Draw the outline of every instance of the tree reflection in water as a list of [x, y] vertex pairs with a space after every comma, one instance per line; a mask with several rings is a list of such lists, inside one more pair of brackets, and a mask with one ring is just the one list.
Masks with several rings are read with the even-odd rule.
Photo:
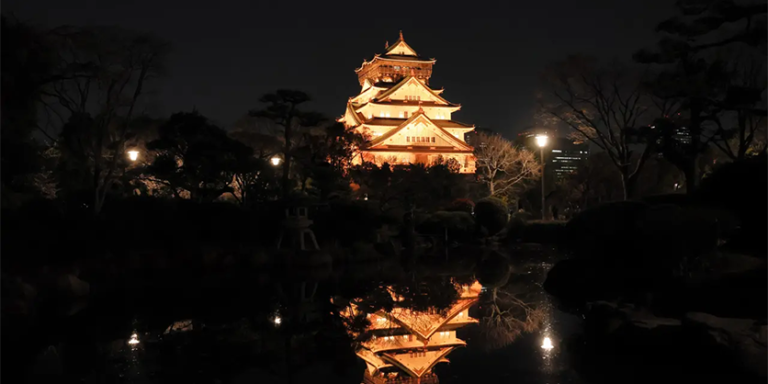
[[515, 341], [521, 334], [534, 332], [540, 329], [546, 318], [546, 310], [539, 305], [541, 299], [531, 287], [531, 278], [525, 275], [513, 275], [512, 267], [508, 257], [494, 251], [488, 251], [484, 257], [478, 268], [477, 275], [484, 288], [478, 308], [482, 341], [486, 349], [497, 349], [508, 345]]

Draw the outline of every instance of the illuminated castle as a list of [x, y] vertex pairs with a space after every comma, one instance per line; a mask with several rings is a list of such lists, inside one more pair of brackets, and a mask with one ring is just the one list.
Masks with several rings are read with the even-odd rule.
[[[364, 377], [364, 384], [402, 384], [417, 383], [424, 384], [437, 383], [439, 378], [431, 371], [435, 365], [442, 362], [448, 362], [446, 356], [456, 348], [467, 344], [456, 337], [456, 329], [478, 321], [469, 317], [469, 309], [478, 299], [482, 287], [477, 281], [473, 285], [465, 285], [461, 287], [461, 296], [452, 306], [442, 314], [435, 312], [419, 312], [397, 306], [390, 312], [381, 311], [366, 315], [371, 325], [364, 331], [372, 336], [366, 341], [362, 342], [355, 354], [367, 363]], [[351, 317], [360, 314], [358, 309], [353, 303], [342, 316]], [[395, 301], [400, 300], [393, 294]]]
[[472, 147], [465, 142], [464, 134], [474, 130], [474, 126], [452, 120], [451, 115], [462, 107], [449, 102], [441, 96], [443, 90], [433, 90], [428, 86], [435, 60], [421, 57], [405, 42], [401, 32], [398, 40], [392, 45], [387, 44], [384, 54], [377, 54], [369, 61], [365, 61], [356, 71], [362, 91], [348, 101], [345, 113], [339, 120], [348, 128], [354, 129], [371, 139], [361, 151], [361, 156], [356, 159], [358, 163], [364, 161], [381, 165], [385, 162], [392, 164], [422, 163], [428, 165], [440, 160], [454, 159], [459, 163], [461, 173], [475, 173], [475, 160]]

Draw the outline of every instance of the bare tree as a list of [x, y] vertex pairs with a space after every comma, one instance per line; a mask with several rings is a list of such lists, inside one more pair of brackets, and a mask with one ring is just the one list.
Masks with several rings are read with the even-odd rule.
[[521, 148], [517, 148], [505, 139], [498, 135], [490, 135], [481, 132], [476, 139], [482, 144], [475, 147], [476, 165], [482, 181], [487, 186], [491, 196], [509, 194], [513, 189], [539, 177], [541, 173], [541, 165], [536, 159], [532, 152]]
[[78, 75], [57, 81], [44, 94], [47, 98], [45, 105], [59, 116], [67, 116], [68, 132], [62, 131], [67, 137], [64, 143], [70, 153], [75, 153], [89, 169], [91, 177], [90, 188], [93, 194], [92, 208], [95, 215], [101, 211], [108, 191], [119, 176], [120, 165], [125, 161], [125, 145], [130, 136], [130, 127], [148, 81], [162, 73], [164, 60], [168, 50], [168, 44], [149, 35], [112, 27], [99, 27], [85, 28], [61, 27], [50, 32], [59, 40], [60, 65], [70, 68], [77, 68]]
[[[598, 68], [589, 60], [576, 56], [571, 56], [565, 61], [553, 65], [546, 75], [546, 81], [551, 88], [552, 102], [542, 101], [541, 108], [573, 129], [579, 139], [590, 142], [607, 153], [614, 167], [621, 174], [624, 198], [629, 198], [640, 171], [652, 153], [652, 145], [644, 145], [637, 161], [632, 161], [639, 144], [645, 144], [642, 118], [647, 110], [642, 89], [643, 74], [628, 70], [617, 63], [604, 68]], [[652, 144], [653, 140], [648, 140], [647, 144]]]

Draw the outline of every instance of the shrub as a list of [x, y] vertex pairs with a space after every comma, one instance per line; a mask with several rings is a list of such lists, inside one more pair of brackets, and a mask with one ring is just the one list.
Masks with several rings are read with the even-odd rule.
[[738, 239], [746, 251], [756, 254], [766, 254], [766, 248], [765, 235], [768, 230], [766, 226], [766, 211], [768, 211], [768, 202], [765, 197], [768, 193], [768, 163], [765, 152], [760, 155], [723, 165], [702, 181], [699, 189], [695, 191], [693, 197], [699, 204], [711, 207], [725, 208], [735, 213], [741, 224], [741, 230]]
[[453, 201], [446, 210], [452, 212], [464, 212], [472, 214], [475, 205], [473, 201], [469, 199], [465, 198], [460, 198]]
[[494, 235], [500, 231], [506, 226], [508, 219], [507, 205], [504, 202], [496, 198], [491, 197], [480, 200], [476, 205], [474, 211], [476, 222], [488, 231], [488, 235]]
[[442, 235], [447, 228], [449, 237], [454, 238], [465, 238], [471, 234], [475, 225], [474, 221], [469, 213], [457, 211], [456, 212], [438, 211], [428, 217], [419, 224], [417, 229], [419, 233], [434, 235]]

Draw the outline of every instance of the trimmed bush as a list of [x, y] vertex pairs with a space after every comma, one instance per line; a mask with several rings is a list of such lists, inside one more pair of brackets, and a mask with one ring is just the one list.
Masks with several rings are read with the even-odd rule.
[[508, 219], [508, 213], [506, 203], [496, 198], [490, 197], [478, 201], [474, 211], [476, 220], [479, 225], [486, 229], [489, 235], [495, 235], [506, 226]]

